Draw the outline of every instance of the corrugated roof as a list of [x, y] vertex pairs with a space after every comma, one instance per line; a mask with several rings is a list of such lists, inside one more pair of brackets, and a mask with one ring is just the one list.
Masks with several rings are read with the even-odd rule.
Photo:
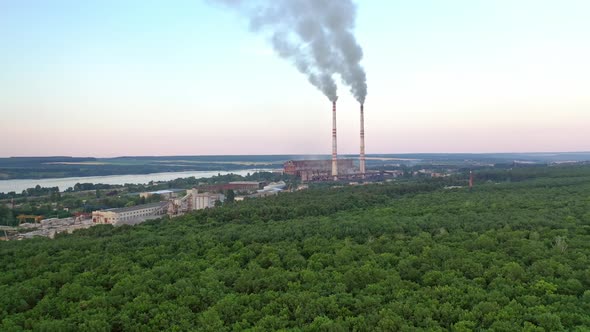
[[158, 207], [163, 207], [168, 203], [166, 202], [155, 202], [157, 203], [153, 203], [140, 205], [130, 207], [116, 208], [105, 210], [117, 213], [127, 212], [144, 209]]
[[175, 191], [169, 190], [160, 190], [156, 191], [153, 191], [148, 193], [155, 194], [165, 194], [172, 193]]

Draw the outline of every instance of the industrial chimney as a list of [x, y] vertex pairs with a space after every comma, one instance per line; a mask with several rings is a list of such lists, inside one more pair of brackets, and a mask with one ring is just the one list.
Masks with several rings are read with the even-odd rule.
[[338, 98], [336, 96], [336, 98], [333, 102], [333, 120], [332, 141], [332, 175], [334, 180], [336, 181], [338, 177], [338, 170], [337, 149], [337, 139], [336, 118], [336, 102]]
[[366, 170], [365, 159], [365, 151], [364, 130], [364, 104], [361, 104], [360, 107], [360, 156], [359, 165], [361, 175], [364, 179]]

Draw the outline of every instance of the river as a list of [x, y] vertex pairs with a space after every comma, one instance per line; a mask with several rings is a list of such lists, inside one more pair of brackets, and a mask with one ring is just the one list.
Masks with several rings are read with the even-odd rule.
[[207, 178], [222, 174], [222, 175], [231, 173], [244, 176], [248, 173], [252, 173], [260, 171], [277, 171], [274, 169], [244, 169], [246, 170], [222, 171], [195, 171], [173, 172], [152, 173], [148, 174], [120, 175], [83, 177], [51, 178], [45, 179], [22, 179], [0, 180], [0, 191], [5, 193], [13, 191], [19, 193], [28, 188], [32, 188], [39, 184], [42, 187], [59, 187], [59, 191], [65, 191], [67, 188], [72, 187], [77, 183], [110, 184], [123, 184], [127, 183], [140, 184], [145, 184], [151, 181], [168, 181], [179, 178], [184, 178], [193, 176], [197, 178]]

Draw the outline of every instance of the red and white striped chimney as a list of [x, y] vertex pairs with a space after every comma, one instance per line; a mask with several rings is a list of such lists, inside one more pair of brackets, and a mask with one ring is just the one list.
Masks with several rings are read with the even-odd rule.
[[360, 107], [360, 157], [359, 164], [360, 172], [363, 178], [364, 178], [366, 170], [365, 161], [365, 150], [364, 129], [364, 104], [361, 104]]
[[336, 111], [336, 102], [338, 98], [336, 96], [336, 98], [333, 102], [333, 119], [332, 140], [332, 175], [334, 180], [337, 180], [338, 176], [338, 170], [337, 149], [337, 138]]

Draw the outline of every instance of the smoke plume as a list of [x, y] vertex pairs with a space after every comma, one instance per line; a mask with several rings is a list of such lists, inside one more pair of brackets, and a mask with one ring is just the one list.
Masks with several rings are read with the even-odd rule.
[[277, 54], [283, 58], [290, 60], [300, 72], [306, 75], [309, 81], [326, 95], [331, 101], [335, 101], [337, 97], [337, 86], [334, 80], [334, 74], [338, 74], [345, 85], [349, 87], [352, 94], [360, 103], [364, 103], [367, 92], [366, 75], [360, 63], [363, 53], [353, 34], [354, 25], [356, 16], [356, 7], [351, 0], [209, 0], [214, 2], [218, 2], [237, 10], [248, 18], [251, 30], [268, 35], [271, 44]]

